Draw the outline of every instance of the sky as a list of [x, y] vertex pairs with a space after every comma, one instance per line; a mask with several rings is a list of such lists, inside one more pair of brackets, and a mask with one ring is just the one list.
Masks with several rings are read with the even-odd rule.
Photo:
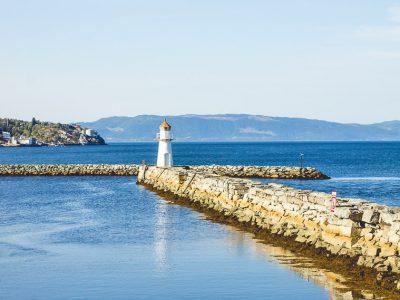
[[295, 0], [269, 1], [207, 0], [191, 1], [115, 0], [111, 1], [93, 0], [0, 0], [0, 116], [30, 120], [33, 116], [41, 120], [64, 122], [90, 121], [109, 116], [134, 116], [140, 114], [176, 115], [189, 114], [244, 113], [272, 116], [301, 117], [351, 123], [370, 123], [400, 119], [400, 1], [372, 0]]

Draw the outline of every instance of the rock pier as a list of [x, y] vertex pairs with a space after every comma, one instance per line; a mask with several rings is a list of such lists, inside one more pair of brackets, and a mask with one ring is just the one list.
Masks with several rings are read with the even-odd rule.
[[122, 165], [115, 164], [111, 165], [107, 164], [68, 164], [62, 165], [56, 164], [58, 165], [0, 165], [0, 176], [133, 176], [138, 174], [139, 165]]
[[331, 194], [296, 189], [277, 184], [261, 184], [248, 179], [227, 177], [201, 171], [202, 167], [193, 169], [187, 168], [175, 168], [163, 169], [155, 167], [141, 166], [138, 175], [138, 182], [145, 185], [173, 196], [195, 206], [210, 210], [225, 218], [230, 218], [253, 229], [263, 231], [278, 238], [291, 239], [294, 243], [314, 250], [324, 256], [330, 257], [330, 262], [335, 263], [343, 259], [352, 262], [354, 268], [366, 269], [368, 274], [372, 274], [377, 284], [394, 291], [400, 288], [400, 209], [377, 204], [358, 199], [338, 198], [336, 207], [332, 209]]
[[[111, 176], [115, 175], [122, 176], [137, 176], [140, 165], [132, 164], [65, 164], [49, 165], [40, 164], [36, 165], [0, 165], [0, 176], [92, 176]], [[327, 179], [328, 177], [317, 170], [313, 168], [280, 167], [264, 166], [228, 166], [212, 165], [210, 166], [182, 166], [182, 168], [221, 175], [235, 177], [254, 177], [265, 178], [288, 179]]]
[[218, 165], [200, 165], [198, 166], [188, 166], [187, 168], [191, 170], [215, 174], [225, 176], [236, 177], [240, 177], [247, 178], [245, 177], [259, 178], [282, 179], [329, 179], [329, 177], [316, 169], [308, 167], [304, 168], [297, 167], [277, 166], [240, 166]]

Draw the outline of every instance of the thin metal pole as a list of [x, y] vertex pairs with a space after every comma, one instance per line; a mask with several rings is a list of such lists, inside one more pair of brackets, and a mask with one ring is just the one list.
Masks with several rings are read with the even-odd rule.
[[302, 153], [300, 153], [300, 165], [301, 171], [303, 169], [304, 163], [304, 154]]

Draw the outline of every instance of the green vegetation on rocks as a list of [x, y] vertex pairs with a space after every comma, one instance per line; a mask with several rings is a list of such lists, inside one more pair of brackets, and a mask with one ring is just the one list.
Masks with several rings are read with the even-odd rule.
[[104, 145], [105, 143], [104, 139], [94, 131], [88, 133], [86, 128], [79, 125], [44, 122], [39, 121], [33, 118], [31, 122], [14, 119], [10, 119], [0, 118], [0, 131], [10, 132], [13, 137], [17, 139], [22, 138], [36, 138], [39, 143], [50, 145], [76, 145], [80, 144], [95, 145]]

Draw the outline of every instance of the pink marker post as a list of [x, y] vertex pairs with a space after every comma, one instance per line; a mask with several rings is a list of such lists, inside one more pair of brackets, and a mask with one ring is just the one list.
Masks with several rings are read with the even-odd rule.
[[330, 211], [333, 212], [334, 212], [335, 208], [337, 205], [337, 193], [336, 191], [332, 191], [331, 196], [332, 194], [331, 201], [331, 207]]

